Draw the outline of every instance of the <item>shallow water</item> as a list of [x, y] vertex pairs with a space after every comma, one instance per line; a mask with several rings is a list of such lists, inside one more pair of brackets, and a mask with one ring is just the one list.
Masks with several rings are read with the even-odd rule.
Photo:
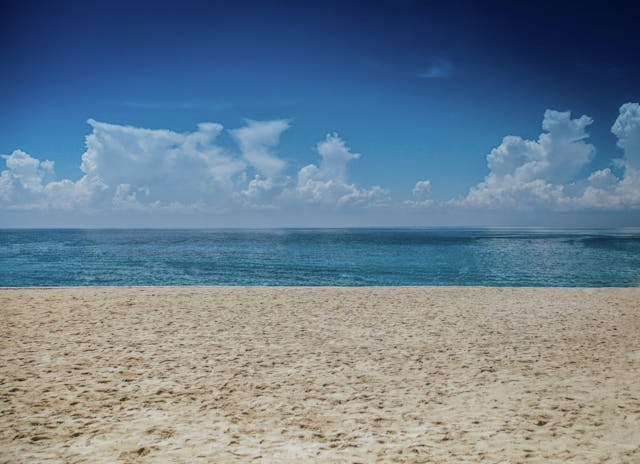
[[457, 229], [275, 229], [271, 230], [0, 230], [0, 286], [161, 285], [318, 285], [357, 286], [448, 285], [589, 287], [634, 286], [640, 285], [640, 231], [636, 230], [485, 230]]

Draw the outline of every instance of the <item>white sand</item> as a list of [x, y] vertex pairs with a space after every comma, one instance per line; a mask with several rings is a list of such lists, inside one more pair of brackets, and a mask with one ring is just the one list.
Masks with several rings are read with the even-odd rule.
[[503, 462], [640, 463], [640, 289], [359, 288], [180, 288], [0, 289], [0, 406], [0, 462], [185, 462]]

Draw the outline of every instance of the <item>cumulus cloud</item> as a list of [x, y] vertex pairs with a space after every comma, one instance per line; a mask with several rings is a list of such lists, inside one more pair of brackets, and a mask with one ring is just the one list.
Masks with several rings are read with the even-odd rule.
[[68, 180], [54, 181], [54, 162], [47, 160], [41, 161], [20, 150], [16, 150], [10, 155], [2, 155], [8, 168], [0, 173], [0, 202], [6, 206], [16, 209], [69, 208], [88, 203], [93, 197], [95, 192], [103, 191], [105, 187], [99, 178], [90, 179], [85, 176], [76, 182]]
[[[78, 181], [46, 179], [46, 172], [53, 178], [53, 164], [47, 161], [42, 162], [19, 151], [6, 158], [8, 170], [2, 172], [2, 194], [5, 205], [15, 208], [72, 208], [82, 206], [92, 209], [173, 208], [181, 206], [187, 208], [211, 207], [225, 202], [230, 192], [235, 189], [235, 178], [247, 167], [244, 160], [231, 154], [216, 144], [215, 140], [222, 130], [222, 126], [214, 123], [200, 123], [195, 131], [187, 133], [110, 124], [89, 119], [92, 131], [86, 138], [86, 149], [80, 167], [84, 175]], [[33, 195], [30, 200], [24, 191], [25, 184]]]
[[407, 205], [414, 207], [426, 206], [430, 206], [434, 205], [434, 200], [431, 199], [431, 182], [428, 180], [422, 180], [417, 182], [412, 190], [413, 200], [408, 200], [404, 202]]
[[542, 127], [546, 132], [542, 133], [537, 140], [526, 140], [516, 136], [506, 136], [500, 145], [491, 151], [487, 158], [489, 173], [482, 182], [472, 187], [465, 198], [451, 200], [448, 204], [465, 207], [508, 209], [526, 209], [547, 208], [557, 210], [580, 209], [615, 209], [640, 206], [640, 194], [638, 168], [640, 161], [640, 112], [638, 103], [627, 103], [620, 108], [620, 114], [611, 130], [619, 139], [618, 145], [624, 150], [625, 155], [620, 165], [626, 170], [621, 180], [608, 168], [593, 172], [586, 180], [575, 178], [591, 160], [596, 152], [594, 146], [587, 142], [588, 134], [585, 129], [594, 121], [586, 115], [572, 120], [570, 112], [545, 111]]
[[24, 202], [28, 203], [38, 196], [43, 190], [43, 179], [53, 171], [53, 163], [47, 160], [43, 161], [37, 160], [21, 150], [16, 150], [10, 155], [1, 155], [5, 160], [7, 169], [0, 174], [0, 198], [5, 202], [9, 202], [18, 197]]
[[621, 106], [618, 117], [614, 123], [611, 130], [618, 138], [618, 145], [624, 150], [626, 167], [635, 170], [640, 169], [640, 104], [636, 103], [627, 103]]
[[221, 125], [213, 123], [201, 123], [193, 133], [179, 133], [168, 130], [155, 130], [110, 124], [88, 120], [94, 131], [86, 137], [86, 151], [82, 157], [81, 169], [90, 178], [99, 178], [108, 186], [117, 207], [148, 205], [161, 206], [176, 203], [193, 206], [205, 200], [207, 204], [219, 203], [218, 199], [234, 187], [234, 177], [246, 168], [246, 162], [229, 154], [214, 141], [223, 129]]
[[423, 180], [417, 182], [412, 190], [413, 196], [419, 200], [428, 198], [431, 194], [431, 182], [428, 180]]
[[327, 134], [326, 139], [317, 144], [317, 150], [321, 158], [319, 165], [311, 164], [304, 167], [298, 172], [296, 187], [287, 190], [285, 194], [288, 198], [311, 203], [326, 205], [341, 206], [350, 204], [355, 205], [361, 204], [376, 205], [384, 204], [388, 198], [388, 190], [375, 186], [370, 189], [361, 188], [350, 182], [347, 175], [347, 166], [350, 161], [360, 158], [361, 154], [351, 152], [346, 143], [336, 134]]
[[573, 120], [570, 112], [562, 112], [546, 110], [541, 128], [547, 132], [541, 134], [537, 140], [528, 140], [512, 135], [504, 137], [502, 143], [487, 156], [487, 162], [490, 172], [481, 183], [471, 188], [467, 196], [456, 203], [462, 206], [504, 208], [528, 208], [543, 205], [558, 204], [565, 195], [563, 184], [573, 179], [580, 170], [591, 160], [595, 153], [595, 148], [584, 140], [589, 137], [585, 129], [593, 122], [587, 115]]
[[[277, 151], [281, 134], [290, 127], [288, 120], [247, 121], [246, 126], [228, 131], [236, 145], [221, 144], [217, 141], [225, 128], [218, 123], [200, 123], [194, 131], [182, 133], [161, 129], [147, 129], [88, 120], [91, 130], [86, 139], [86, 149], [81, 160], [82, 175], [77, 179], [56, 179], [53, 161], [39, 159], [20, 150], [1, 156], [7, 167], [0, 172], [0, 209], [59, 209], [83, 211], [152, 210], [215, 212], [242, 209], [277, 209], [313, 206], [325, 209], [392, 205], [389, 191], [379, 186], [364, 187], [349, 178], [349, 166], [361, 157], [337, 134], [329, 134], [316, 145], [319, 160], [294, 172], [289, 171]], [[588, 140], [587, 128], [593, 121], [587, 116], [572, 118], [570, 112], [546, 110], [542, 123], [542, 133], [533, 141], [509, 134], [487, 156], [488, 174], [463, 197], [442, 201], [433, 199], [431, 180], [418, 180], [412, 190], [412, 197], [401, 203], [409, 207], [457, 207], [481, 209], [606, 210], [640, 209], [640, 103], [626, 103], [620, 107], [619, 115], [611, 129], [624, 155], [607, 167], [585, 174], [586, 168], [594, 156], [595, 148]]]
[[236, 196], [242, 206], [254, 209], [272, 209], [276, 208], [285, 186], [289, 184], [290, 178], [278, 179], [270, 177], [263, 177], [259, 175], [255, 175], [253, 179], [249, 181], [247, 186], [239, 192]]
[[285, 166], [285, 162], [276, 156], [272, 151], [274, 147], [278, 145], [281, 134], [290, 127], [289, 122], [285, 120], [261, 121], [247, 120], [247, 126], [229, 131], [237, 142], [241, 149], [243, 158], [253, 167], [263, 175], [271, 177], [283, 170]]
[[593, 173], [588, 180], [589, 184], [582, 196], [576, 199], [576, 203], [581, 206], [589, 206], [611, 208], [615, 209], [640, 207], [640, 103], [627, 103], [620, 106], [619, 115], [611, 129], [618, 138], [618, 146], [624, 150], [624, 156], [619, 163], [624, 170], [622, 178], [618, 179], [608, 168]]
[[218, 211], [234, 208], [276, 208], [293, 203], [314, 203], [337, 206], [352, 204], [377, 204], [387, 193], [379, 187], [362, 189], [348, 180], [346, 163], [361, 156], [350, 151], [343, 140], [333, 134], [318, 145], [320, 164], [303, 167], [293, 179], [281, 173], [286, 164], [278, 157], [276, 150], [280, 134], [290, 126], [286, 120], [266, 121], [248, 121], [246, 126], [230, 131], [238, 146], [238, 151], [223, 147], [216, 142], [224, 127], [216, 123], [200, 123], [194, 132], [180, 133], [169, 130], [148, 129], [100, 122], [90, 119], [91, 132], [86, 138], [86, 149], [81, 162], [82, 177], [75, 181], [69, 179], [55, 180], [54, 162], [39, 160], [19, 150], [3, 157], [8, 168], [0, 173], [0, 206], [12, 209], [46, 208], [100, 210], [133, 210]]

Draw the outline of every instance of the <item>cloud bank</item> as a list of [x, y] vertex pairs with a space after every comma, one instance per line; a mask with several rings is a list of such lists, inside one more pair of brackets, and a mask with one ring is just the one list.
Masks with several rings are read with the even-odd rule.
[[92, 131], [86, 138], [86, 151], [82, 156], [81, 169], [83, 176], [77, 180], [55, 180], [54, 163], [48, 160], [42, 161], [20, 150], [4, 156], [7, 169], [0, 173], [0, 203], [4, 208], [16, 209], [151, 210], [198, 211], [213, 212], [241, 208], [279, 208], [292, 205], [311, 204], [332, 208], [350, 205], [369, 206], [381, 204], [385, 200], [386, 191], [376, 186], [369, 189], [358, 186], [347, 178], [347, 165], [361, 156], [350, 151], [345, 142], [336, 134], [330, 134], [316, 146], [321, 162], [306, 166], [292, 177], [282, 174], [287, 164], [276, 153], [280, 135], [290, 127], [287, 120], [261, 121], [248, 120], [246, 126], [228, 131], [238, 147], [234, 150], [222, 147], [216, 142], [224, 127], [216, 123], [199, 123], [195, 132], [183, 133], [110, 124], [89, 119]]
[[0, 174], [0, 210], [100, 212], [109, 211], [154, 211], [215, 213], [242, 210], [343, 210], [369, 208], [405, 209], [421, 215], [416, 209], [535, 211], [640, 211], [640, 103], [626, 103], [620, 107], [619, 114], [611, 129], [624, 156], [603, 169], [589, 172], [588, 167], [597, 151], [589, 141], [588, 127], [594, 122], [586, 115], [573, 118], [570, 112], [547, 110], [544, 114], [541, 133], [535, 141], [508, 134], [486, 157], [488, 173], [481, 182], [470, 187], [464, 196], [443, 200], [434, 198], [438, 183], [424, 178], [415, 182], [410, 197], [392, 199], [390, 190], [379, 186], [362, 186], [350, 179], [349, 170], [363, 156], [351, 150], [346, 141], [335, 133], [329, 134], [316, 145], [318, 161], [294, 172], [278, 151], [281, 135], [291, 127], [289, 120], [247, 121], [243, 127], [227, 130], [234, 145], [226, 146], [218, 142], [225, 129], [218, 123], [199, 123], [195, 131], [182, 133], [161, 129], [148, 129], [89, 120], [91, 131], [87, 136], [80, 166], [82, 174], [78, 179], [57, 179], [54, 161], [42, 160], [18, 149], [3, 157], [6, 167]]

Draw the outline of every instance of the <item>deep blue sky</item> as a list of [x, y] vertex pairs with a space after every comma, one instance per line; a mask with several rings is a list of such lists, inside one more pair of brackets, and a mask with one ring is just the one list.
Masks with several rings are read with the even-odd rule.
[[598, 153], [586, 171], [603, 168], [622, 155], [610, 130], [622, 103], [640, 100], [640, 40], [638, 36], [640, 9], [631, 2], [602, 1], [598, 7], [574, 2], [422, 2], [400, 1], [378, 2], [196, 2], [183, 0], [178, 2], [56, 2], [2, 1], [0, 15], [0, 153], [7, 154], [19, 148], [37, 158], [55, 160], [57, 177], [79, 179], [88, 118], [116, 124], [191, 132], [200, 121], [216, 121], [231, 129], [242, 125], [245, 117], [258, 120], [290, 118], [292, 127], [282, 136], [279, 152], [294, 170], [316, 161], [315, 143], [334, 130], [362, 157], [351, 168], [351, 179], [360, 184], [386, 186], [395, 198], [405, 198], [418, 179], [431, 179], [435, 199], [463, 195], [487, 174], [486, 156], [508, 133], [534, 139], [539, 135], [544, 109], [571, 110], [575, 117], [586, 113], [596, 121], [588, 128]]

